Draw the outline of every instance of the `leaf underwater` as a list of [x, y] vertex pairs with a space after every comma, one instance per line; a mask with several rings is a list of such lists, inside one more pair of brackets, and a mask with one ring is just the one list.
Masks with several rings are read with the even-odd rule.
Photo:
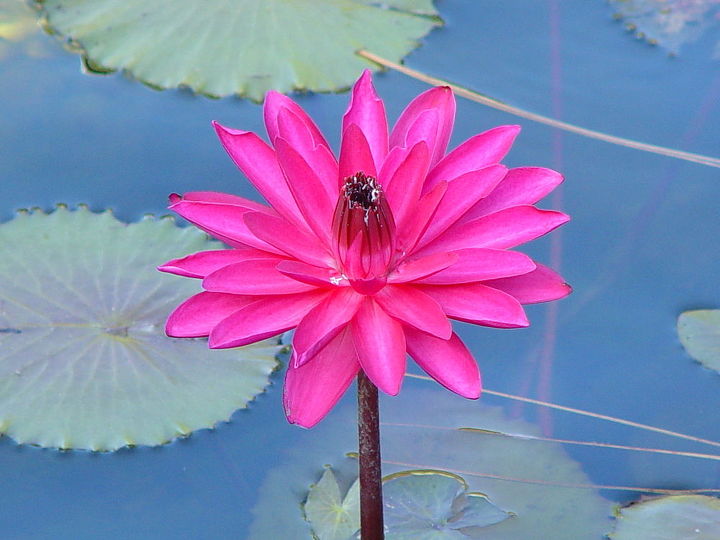
[[[677, 55], [684, 45], [700, 40], [707, 30], [717, 26], [720, 22], [720, 4], [715, 0], [609, 0], [618, 9], [614, 17], [624, 20], [626, 29], [635, 33], [636, 37], [647, 40], [649, 44], [661, 46], [672, 55]], [[720, 58], [720, 43], [716, 43], [713, 54], [714, 59]]]
[[122, 69], [144, 83], [160, 89], [188, 87], [199, 93], [213, 97], [236, 95], [260, 102], [270, 88], [285, 93], [297, 90], [328, 92], [348, 89], [362, 69], [378, 67], [355, 54], [358, 49], [369, 48], [385, 57], [398, 61], [419, 45], [419, 39], [442, 23], [430, 0], [277, 0], [113, 0], [36, 0], [49, 31], [60, 34], [83, 51], [85, 66], [91, 71], [105, 73]]
[[[572, 460], [561, 444], [464, 431], [458, 428], [470, 427], [521, 435], [541, 435], [538, 427], [523, 420], [509, 418], [502, 408], [460, 398], [442, 389], [425, 386], [431, 383], [408, 381], [398, 397], [382, 398], [383, 474], [405, 473], [409, 469], [435, 469], [460, 475], [468, 485], [468, 491], [482, 493], [497, 507], [515, 515], [485, 529], [483, 538], [498, 540], [541, 539], [564, 540], [598, 540], [612, 528], [611, 518], [613, 503], [602, 498], [597, 490], [581, 487], [566, 487], [592, 483], [578, 462]], [[356, 409], [352, 399], [337, 407], [332, 415], [313, 428], [312, 436], [299, 438], [278, 457], [276, 467], [268, 471], [258, 491], [258, 499], [252, 511], [254, 520], [249, 529], [248, 540], [265, 540], [269, 538], [310, 538], [310, 526], [301, 519], [300, 507], [310, 485], [317, 482], [323, 472], [321, 464], [330, 463], [343, 495], [357, 476], [357, 460], [341, 457], [357, 448]], [[494, 475], [531, 481], [527, 482], [493, 478]]]
[[681, 342], [689, 355], [708, 368], [720, 373], [720, 310], [693, 310], [682, 313], [678, 318], [677, 327], [679, 337]]
[[614, 540], [637, 540], [641, 539], [666, 540], [690, 539], [697, 540], [717, 540], [720, 536], [720, 498], [701, 495], [675, 495], [647, 499], [617, 510], [617, 522], [615, 530], [608, 537]]
[[205, 339], [177, 340], [165, 336], [164, 322], [171, 309], [182, 299], [197, 292], [199, 285], [191, 280], [161, 274], [154, 268], [169, 257], [222, 246], [194, 228], [178, 228], [172, 219], [147, 218], [127, 226], [107, 212], [96, 215], [83, 206], [73, 212], [61, 206], [50, 215], [38, 211], [23, 213], [0, 227], [0, 430], [18, 442], [49, 447], [111, 451], [127, 445], [157, 445], [228, 419], [236, 409], [242, 408], [267, 386], [269, 374], [277, 367], [278, 340], [269, 340], [237, 350], [209, 351]]

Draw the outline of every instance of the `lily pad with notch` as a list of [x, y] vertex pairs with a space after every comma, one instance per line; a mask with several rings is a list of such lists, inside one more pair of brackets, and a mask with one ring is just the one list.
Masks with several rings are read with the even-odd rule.
[[205, 339], [171, 339], [164, 334], [164, 322], [171, 309], [200, 288], [190, 280], [158, 273], [154, 267], [167, 260], [190, 252], [222, 247], [193, 228], [178, 228], [171, 218], [157, 219], [150, 217], [126, 226], [107, 212], [96, 214], [82, 206], [73, 212], [62, 206], [48, 215], [40, 211], [23, 212], [0, 228], [0, 431], [18, 442], [41, 446], [106, 451], [129, 445], [157, 445], [228, 419], [235, 410], [243, 408], [268, 385], [270, 373], [277, 367], [278, 341], [272, 339], [240, 349], [211, 352]]
[[259, 102], [270, 88], [286, 93], [294, 90], [324, 92], [348, 89], [363, 68], [378, 67], [354, 53], [360, 49], [370, 49], [386, 58], [398, 61], [419, 45], [419, 40], [442, 22], [430, 0], [164, 0], [36, 0], [49, 31], [59, 34], [82, 52], [85, 65], [90, 71], [102, 73], [123, 70], [142, 82], [159, 89], [188, 87], [199, 93], [216, 97], [236, 94]]

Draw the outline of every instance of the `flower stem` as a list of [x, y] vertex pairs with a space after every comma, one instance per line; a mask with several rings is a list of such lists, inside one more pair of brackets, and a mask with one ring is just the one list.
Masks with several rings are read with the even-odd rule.
[[361, 512], [361, 536], [363, 540], [384, 540], [383, 512], [379, 423], [378, 390], [361, 369], [358, 375], [358, 421], [359, 455], [360, 502]]

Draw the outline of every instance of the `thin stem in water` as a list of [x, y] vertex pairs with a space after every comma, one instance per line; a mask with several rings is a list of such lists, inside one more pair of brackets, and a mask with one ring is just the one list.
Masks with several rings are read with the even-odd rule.
[[361, 369], [358, 375], [358, 422], [359, 456], [360, 502], [361, 512], [361, 536], [363, 540], [384, 540], [382, 488], [378, 394], [378, 390]]

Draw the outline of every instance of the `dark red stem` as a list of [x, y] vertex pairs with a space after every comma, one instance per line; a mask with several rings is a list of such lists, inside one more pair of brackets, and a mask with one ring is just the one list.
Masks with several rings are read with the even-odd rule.
[[361, 369], [358, 375], [358, 421], [359, 455], [360, 502], [361, 512], [361, 536], [363, 540], [384, 540], [384, 535], [380, 445], [379, 424], [378, 390]]

